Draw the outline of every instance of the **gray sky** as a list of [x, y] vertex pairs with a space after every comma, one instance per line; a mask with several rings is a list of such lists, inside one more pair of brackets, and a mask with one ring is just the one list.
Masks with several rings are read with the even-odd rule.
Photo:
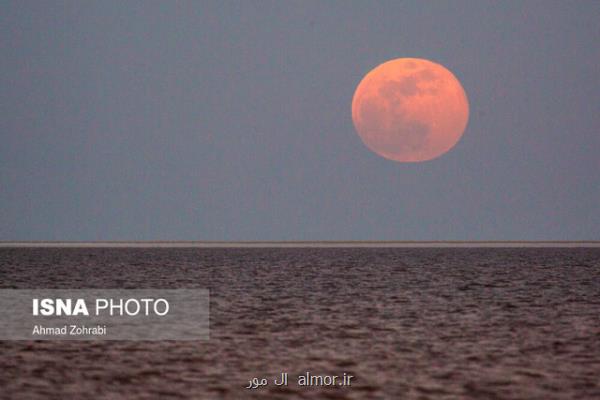
[[[600, 239], [600, 2], [474, 2], [324, 1], [230, 2], [76, 1], [70, 2], [4, 1], [0, 13], [0, 240], [367, 240]], [[428, 58], [447, 67], [460, 79], [469, 97], [471, 113], [466, 133], [454, 149], [434, 161], [416, 164], [394, 163], [378, 156], [364, 146], [352, 125], [350, 106], [354, 89], [366, 72], [384, 61], [400, 57]]]

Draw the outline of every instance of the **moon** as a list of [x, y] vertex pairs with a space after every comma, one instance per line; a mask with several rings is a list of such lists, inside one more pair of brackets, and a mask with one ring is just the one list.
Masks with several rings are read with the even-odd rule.
[[352, 119], [357, 132], [365, 145], [375, 153], [387, 159], [399, 162], [421, 162], [431, 160], [438, 157], [452, 149], [460, 139], [467, 125], [469, 114], [469, 106], [466, 94], [461, 84], [451, 71], [441, 65], [425, 59], [413, 58], [398, 58], [379, 65], [366, 74], [357, 87], [352, 100]]

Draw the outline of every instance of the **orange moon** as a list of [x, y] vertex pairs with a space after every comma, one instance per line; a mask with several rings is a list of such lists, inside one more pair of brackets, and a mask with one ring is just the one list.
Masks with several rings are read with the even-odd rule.
[[401, 162], [421, 162], [436, 158], [450, 150], [460, 139], [467, 125], [469, 114], [469, 105], [465, 91], [453, 73], [443, 66], [428, 60], [413, 58], [398, 58], [381, 64], [366, 74], [357, 87], [352, 102], [352, 117], [355, 128], [364, 144], [375, 153], [390, 160]]

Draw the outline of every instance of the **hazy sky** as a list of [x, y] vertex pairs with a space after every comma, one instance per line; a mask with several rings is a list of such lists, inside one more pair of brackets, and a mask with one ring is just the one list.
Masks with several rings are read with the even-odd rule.
[[[483, 2], [403, 2], [395, 1], [318, 1], [234, 2], [98, 1], [94, 2], [4, 1], [0, 10], [0, 240], [321, 240], [600, 239], [600, 1]], [[383, 61], [400, 57], [424, 57], [447, 66], [461, 81], [469, 98], [472, 113], [464, 136], [452, 151], [433, 161], [416, 164], [394, 163], [378, 156], [365, 147], [353, 129], [350, 106], [353, 92], [364, 74]]]

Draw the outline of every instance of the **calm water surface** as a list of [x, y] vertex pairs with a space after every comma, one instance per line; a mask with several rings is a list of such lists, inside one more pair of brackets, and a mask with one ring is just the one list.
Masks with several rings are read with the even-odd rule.
[[[0, 399], [240, 399], [249, 398], [290, 399], [600, 399], [600, 249], [591, 249], [209, 249], [101, 249], [5, 248], [0, 249], [0, 287], [5, 288], [209, 288], [211, 292], [211, 340], [204, 342], [62, 342], [58, 341], [0, 342]], [[293, 384], [296, 376], [307, 371], [316, 374], [353, 374], [355, 383], [349, 388], [302, 388]], [[253, 376], [274, 377], [283, 371], [289, 372], [291, 384], [286, 388], [271, 386], [252, 392], [243, 388]]]

